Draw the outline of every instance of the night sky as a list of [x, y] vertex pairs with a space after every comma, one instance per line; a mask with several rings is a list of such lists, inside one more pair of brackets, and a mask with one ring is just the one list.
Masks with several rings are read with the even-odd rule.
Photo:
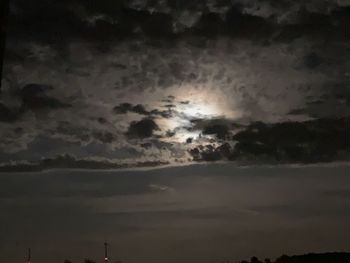
[[204, 1], [188, 0], [10, 0], [0, 97], [0, 210], [0, 261], [16, 262], [25, 256], [25, 247], [37, 247], [38, 263], [45, 262], [50, 254], [56, 256], [50, 263], [63, 262], [65, 255], [81, 260], [89, 250], [95, 259], [100, 254], [94, 250], [108, 238], [126, 262], [136, 263], [144, 259], [148, 262], [210, 262], [254, 256], [278, 256], [283, 253], [301, 253], [315, 251], [344, 250], [350, 239], [343, 236], [345, 220], [350, 218], [349, 179], [345, 176], [350, 170], [347, 163], [350, 158], [350, 0], [208, 0]]

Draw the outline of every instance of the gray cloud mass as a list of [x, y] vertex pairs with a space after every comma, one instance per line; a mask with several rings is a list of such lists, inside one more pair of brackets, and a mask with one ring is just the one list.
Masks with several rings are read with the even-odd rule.
[[[59, 166], [80, 167], [100, 167], [139, 166], [143, 164], [182, 164], [194, 162], [229, 161], [259, 163], [303, 163], [348, 160], [350, 146], [346, 135], [349, 130], [350, 103], [349, 82], [349, 35], [348, 30], [350, 7], [348, 1], [333, 0], [303, 1], [238, 0], [232, 1], [211, 0], [205, 1], [114, 1], [106, 0], [95, 2], [88, 1], [14, 0], [11, 4], [0, 101], [0, 157], [2, 169], [42, 169]], [[56, 161], [46, 164], [48, 159], [57, 160], [67, 154], [72, 158], [68, 163], [58, 165]]]

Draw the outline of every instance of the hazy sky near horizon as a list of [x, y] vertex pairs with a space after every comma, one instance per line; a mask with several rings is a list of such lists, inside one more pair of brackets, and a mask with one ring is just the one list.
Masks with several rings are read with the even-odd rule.
[[[191, 163], [224, 160], [248, 161], [254, 163], [295, 163], [328, 162], [348, 159], [350, 144], [347, 134], [350, 127], [349, 58], [349, 1], [330, 0], [294, 1], [209, 0], [205, 1], [169, 0], [93, 1], [11, 0], [0, 102], [0, 164], [14, 166], [33, 162], [41, 169], [59, 167], [95, 167], [121, 164], [130, 166]], [[49, 158], [54, 160], [48, 164], [42, 161]], [[87, 159], [91, 164], [78, 162]]]
[[350, 196], [349, 165], [319, 167], [315, 166], [293, 167], [289, 166], [237, 168], [232, 164], [211, 164], [141, 171], [53, 171], [42, 173], [20, 173], [0, 174], [1, 189], [0, 194], [0, 211], [7, 211], [0, 216], [0, 261], [11, 263], [24, 261], [27, 247], [32, 247], [33, 262], [63, 263], [64, 258], [70, 258], [74, 262], [81, 262], [86, 256], [101, 262], [103, 255], [103, 241], [110, 242], [110, 255], [112, 262], [119, 260], [130, 263], [147, 262], [198, 262], [207, 263], [228, 260], [232, 262], [253, 256], [274, 258], [283, 254], [299, 254], [311, 252], [347, 251], [349, 242]]

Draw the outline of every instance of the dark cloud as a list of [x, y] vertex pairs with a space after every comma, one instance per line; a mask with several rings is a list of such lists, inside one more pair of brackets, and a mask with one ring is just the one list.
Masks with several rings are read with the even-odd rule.
[[52, 89], [52, 87], [43, 85], [35, 84], [29, 84], [25, 86], [24, 86], [20, 92], [20, 96], [22, 100], [22, 108], [27, 109], [29, 109], [33, 111], [37, 111], [49, 109], [57, 109], [70, 107], [71, 105], [67, 103], [65, 103], [53, 97], [46, 95], [45, 91], [49, 89]]
[[349, 118], [343, 118], [339, 119], [321, 119], [303, 122], [291, 122], [272, 124], [257, 123], [251, 125], [243, 131], [237, 133], [233, 138], [237, 143], [234, 149], [234, 155], [231, 157], [235, 159], [255, 158], [268, 159], [281, 162], [300, 162], [304, 163], [315, 162], [322, 162], [343, 159], [347, 159], [349, 155], [350, 143], [347, 133], [350, 127], [350, 123]]
[[106, 124], [107, 122], [107, 120], [105, 118], [101, 117], [100, 117], [96, 120], [101, 124]]
[[[33, 37], [41, 41], [49, 42], [60, 44], [74, 38], [78, 37], [90, 40], [103, 40], [123, 38], [134, 35], [139, 27], [141, 32], [153, 37], [162, 37], [171, 34], [172, 30], [172, 17], [167, 14], [155, 12], [151, 13], [145, 10], [138, 10], [129, 8], [121, 1], [102, 1], [97, 4], [93, 4], [85, 1], [63, 1], [59, 3], [43, 0], [36, 0], [30, 6], [26, 1], [18, 0], [12, 3], [14, 13], [12, 13], [11, 20], [11, 29], [13, 35], [31, 39]], [[63, 32], [65, 36], [63, 39], [57, 32]], [[39, 32], [36, 36], [31, 35], [29, 32]]]
[[168, 137], [172, 137], [176, 135], [176, 132], [174, 131], [169, 130], [166, 132], [166, 136]]
[[117, 114], [125, 114], [130, 111], [132, 111], [133, 106], [129, 103], [125, 103], [118, 105], [113, 108], [113, 112]]
[[319, 13], [306, 10], [301, 10], [298, 16], [298, 20], [291, 24], [282, 27], [280, 35], [279, 34], [278, 39], [284, 41], [302, 37], [305, 36], [312, 39], [316, 39], [325, 40], [330, 38], [334, 40], [336, 39], [340, 40], [344, 40], [349, 38], [349, 34], [345, 33], [344, 29], [348, 21], [349, 7], [339, 7], [328, 14], [324, 13]]
[[322, 58], [317, 54], [317, 53], [313, 52], [304, 57], [304, 60], [305, 66], [311, 69], [314, 69], [321, 65], [323, 62]]
[[94, 158], [79, 159], [75, 157], [68, 154], [64, 154], [53, 158], [49, 158], [43, 159], [37, 162], [22, 162], [2, 163], [0, 167], [0, 172], [27, 172], [42, 171], [52, 169], [116, 169], [133, 167], [152, 167], [156, 166], [167, 165], [169, 162], [157, 161], [141, 161], [132, 163], [120, 162], [115, 162], [112, 160], [101, 160], [97, 157], [95, 161]]
[[20, 107], [10, 108], [0, 102], [0, 122], [13, 122], [17, 120], [28, 110], [34, 111], [34, 112], [50, 110], [51, 109], [59, 109], [64, 108], [71, 107], [71, 105], [67, 103], [62, 102], [58, 99], [47, 95], [46, 92], [53, 89], [51, 86], [38, 84], [27, 84], [20, 90], [14, 96], [20, 100]]
[[22, 115], [27, 111], [30, 110], [34, 112], [44, 111], [48, 110], [61, 109], [71, 107], [71, 104], [65, 103], [58, 99], [50, 96], [45, 93], [53, 89], [51, 86], [38, 84], [28, 84], [14, 94], [14, 97], [20, 101], [20, 107], [9, 108], [2, 104], [0, 108], [1, 116], [0, 120], [9, 122], [17, 120]]
[[19, 94], [23, 99], [28, 98], [36, 96], [44, 96], [46, 91], [52, 90], [53, 88], [53, 87], [49, 85], [37, 84], [27, 84], [20, 90]]
[[56, 125], [55, 129], [50, 133], [53, 133], [53, 135], [58, 134], [60, 135], [67, 136], [75, 141], [83, 142], [87, 142], [89, 141], [91, 137], [90, 132], [88, 129], [83, 129], [80, 127], [75, 126], [74, 124], [68, 121], [59, 121]]
[[[350, 115], [348, 29], [349, 5], [339, 1], [263, 1], [240, 0], [178, 1], [83, 1], [79, 0], [54, 2], [50, 0], [14, 0], [11, 4], [9, 32], [0, 109], [0, 120], [4, 127], [0, 132], [0, 147], [7, 154], [25, 150], [40, 136], [60, 139], [66, 143], [73, 143], [86, 147], [92, 143], [115, 149], [133, 149], [145, 158], [186, 162], [191, 159], [202, 161], [253, 159], [258, 161], [264, 159], [279, 162], [312, 162], [344, 159], [347, 153], [330, 134], [338, 135], [339, 129], [321, 131], [328, 140], [332, 140], [336, 145], [329, 143], [321, 145], [320, 132], [306, 121], [314, 118], [314, 123], [322, 123], [321, 119], [336, 120]], [[286, 141], [294, 129], [301, 137], [311, 134], [304, 140]], [[22, 132], [14, 132], [20, 127]]]
[[123, 103], [118, 105], [113, 108], [113, 112], [116, 114], [125, 114], [130, 112], [151, 117], [159, 116], [165, 118], [170, 118], [173, 116], [173, 112], [172, 108], [175, 108], [176, 106], [172, 104], [167, 105], [163, 106], [169, 109], [165, 110], [154, 109], [150, 111], [146, 110], [145, 106], [140, 104], [134, 105], [130, 103]]
[[217, 125], [206, 126], [203, 131], [203, 134], [206, 135], [216, 135], [218, 139], [225, 139], [228, 137], [229, 133], [229, 127], [225, 125], [215, 124]]
[[153, 132], [159, 130], [159, 128], [155, 121], [154, 120], [149, 118], [146, 118], [139, 121], [132, 122], [130, 125], [126, 134], [129, 138], [148, 138], [153, 136]]
[[174, 115], [172, 110], [170, 109], [166, 110], [162, 110], [154, 109], [156, 110], [152, 110], [151, 113], [150, 111], [151, 115], [158, 116], [160, 116], [164, 118], [170, 118], [174, 116], [172, 115]]
[[110, 132], [104, 131], [97, 131], [93, 133], [93, 136], [98, 140], [103, 143], [111, 143], [116, 140], [116, 138], [114, 134]]
[[223, 145], [217, 146], [209, 144], [207, 145], [202, 145], [198, 147], [193, 148], [189, 150], [190, 155], [192, 156], [194, 161], [201, 161], [210, 162], [224, 160], [229, 160], [229, 158], [232, 158], [233, 152], [232, 153], [232, 148], [228, 143], [224, 143]]
[[[335, 1], [324, 1], [320, 4], [314, 3], [308, 5], [301, 2], [292, 2], [286, 1], [281, 5], [265, 1], [259, 1], [255, 3], [251, 1], [206, 1], [192, 5], [191, 3], [174, 4], [168, 1], [165, 5], [159, 1], [155, 4], [150, 2], [139, 5], [132, 2], [103, 0], [97, 4], [93, 4], [88, 1], [62, 1], [58, 3], [45, 0], [36, 0], [29, 5], [27, 1], [17, 0], [12, 2], [11, 28], [12, 35], [29, 38], [34, 37], [27, 32], [39, 32], [35, 37], [52, 43], [67, 41], [67, 38], [83, 37], [91, 40], [122, 39], [137, 35], [144, 35], [155, 38], [171, 38], [192, 35], [211, 37], [225, 35], [236, 38], [261, 39], [269, 40], [273, 38], [283, 40], [304, 36], [311, 37], [326, 37], [326, 33], [336, 38], [346, 38], [350, 36], [345, 33], [348, 22], [349, 7], [340, 5]], [[56, 32], [64, 32], [65, 38], [60, 37]], [[291, 19], [281, 17], [286, 13], [290, 15]], [[173, 74], [178, 74], [176, 69]]]
[[203, 135], [215, 135], [217, 138], [222, 140], [229, 139], [232, 132], [242, 127], [242, 125], [232, 120], [221, 118], [215, 118], [213, 119], [195, 119], [191, 120], [192, 125], [193, 126], [188, 129], [191, 130], [199, 130], [201, 131]]
[[350, 153], [350, 142], [347, 135], [350, 125], [349, 117], [336, 119], [320, 119], [302, 122], [289, 122], [269, 124], [259, 122], [252, 124], [237, 132], [224, 143], [218, 146], [212, 144], [202, 145], [190, 149], [189, 152], [194, 161], [216, 161], [223, 160], [256, 162], [261, 163], [307, 163], [328, 162], [340, 160], [348, 160]]
[[113, 110], [114, 113], [119, 114], [125, 114], [129, 112], [132, 112], [137, 113], [143, 115], [149, 115], [149, 113], [142, 104], [133, 105], [129, 103], [123, 103], [119, 105], [114, 107]]
[[192, 128], [196, 130], [202, 130], [208, 127], [215, 126], [225, 126], [230, 128], [231, 129], [237, 129], [243, 126], [237, 121], [232, 120], [224, 118], [206, 118], [208, 119], [202, 118], [204, 119], [192, 119], [191, 122], [193, 125], [193, 127]]
[[107, 163], [90, 160], [78, 160], [74, 157], [69, 155], [62, 155], [52, 159], [45, 159], [37, 163], [17, 163], [8, 165], [4, 164], [0, 167], [2, 172], [11, 171], [41, 171], [46, 169], [59, 168], [79, 168], [92, 169], [115, 168], [120, 168], [121, 166], [117, 164]]
[[4, 104], [0, 103], [0, 122], [12, 122], [16, 120], [18, 116], [18, 114], [17, 114], [12, 111], [7, 107]]
[[193, 138], [191, 137], [186, 139], [186, 143], [189, 144], [193, 142]]
[[230, 36], [237, 37], [246, 38], [261, 39], [259, 38], [269, 39], [275, 30], [273, 24], [263, 18], [252, 15], [242, 13], [241, 11], [234, 6], [226, 15], [226, 21], [228, 28], [228, 32]]
[[172, 104], [167, 104], [165, 105], [164, 106], [164, 107], [169, 109], [176, 108], [176, 105]]
[[6, 41], [6, 27], [8, 19], [9, 7], [9, 1], [2, 1], [0, 5], [1, 10], [0, 17], [0, 25], [1, 23], [0, 32], [0, 93], [1, 91], [1, 84], [3, 69], [3, 63]]

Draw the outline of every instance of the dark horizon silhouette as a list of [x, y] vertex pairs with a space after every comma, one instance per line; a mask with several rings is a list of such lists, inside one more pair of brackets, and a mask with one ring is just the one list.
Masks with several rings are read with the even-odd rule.
[[[234, 260], [235, 261], [228, 260], [220, 261], [223, 263], [236, 263], [234, 262], [241, 263], [345, 263], [349, 262], [350, 258], [350, 253], [344, 252], [329, 252], [325, 253], [311, 253], [300, 255], [295, 255], [291, 256], [285, 255], [280, 256], [274, 260], [269, 259], [271, 258], [265, 258], [263, 261], [253, 255], [249, 260], [240, 260], [242, 261]], [[84, 259], [82, 263], [97, 263], [97, 261], [90, 259]], [[63, 263], [75, 263], [68, 259], [65, 259]], [[106, 262], [117, 263], [122, 263], [122, 261], [117, 260], [115, 261], [108, 261]]]

